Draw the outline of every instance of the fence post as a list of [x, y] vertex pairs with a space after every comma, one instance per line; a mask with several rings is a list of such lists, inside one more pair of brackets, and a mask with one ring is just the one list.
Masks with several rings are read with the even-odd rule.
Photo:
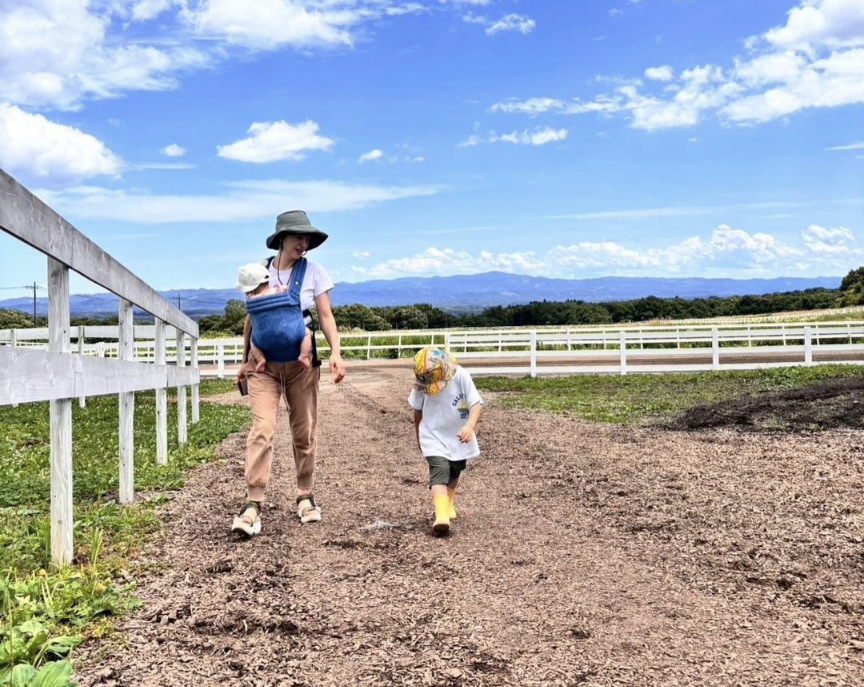
[[450, 354], [450, 336], [451, 336], [449, 332], [448, 332], [444, 334], [444, 347], [445, 353]]
[[[155, 389], [156, 405], [156, 465], [166, 465], [168, 452], [167, 433], [167, 387]], [[154, 356], [156, 365], [166, 365], [166, 336], [165, 321], [155, 318], [155, 343]]]
[[[187, 411], [186, 404], [187, 394], [186, 385], [181, 385], [177, 387], [178, 441], [180, 445], [187, 443]], [[177, 369], [185, 368], [185, 333], [179, 329], [176, 329], [176, 347]]]
[[720, 353], [719, 346], [719, 331], [717, 327], [712, 327], [712, 370], [719, 370], [720, 365], [719, 358]]
[[537, 332], [533, 330], [530, 333], [530, 376], [535, 379], [537, 375]]
[[[191, 420], [193, 424], [198, 423], [200, 418], [199, 410], [200, 404], [200, 387], [197, 383], [192, 385], [191, 396]], [[191, 338], [191, 366], [194, 370], [198, 368], [198, 338]]]
[[[79, 325], [78, 330], [78, 339], [77, 343], [78, 353], [79, 357], [84, 355], [84, 339], [85, 329], [84, 325]], [[79, 397], [79, 405], [82, 409], [86, 407], [86, 399], [82, 389], [81, 393]]]
[[[58, 566], [71, 563], [73, 553], [72, 448], [72, 398], [49, 401], [50, 426], [51, 538], [52, 561]], [[49, 351], [57, 353], [70, 353], [69, 325], [69, 269], [63, 264], [48, 256], [47, 263], [49, 292], [48, 297], [48, 307]]]
[[367, 361], [371, 359], [371, 342], [372, 336], [370, 333], [367, 338]]
[[804, 343], [805, 361], [805, 365], [813, 365], [812, 352], [812, 330], [810, 326], [804, 326]]
[[627, 372], [626, 350], [627, 346], [626, 337], [626, 331], [623, 329], [619, 329], [619, 343], [620, 365], [620, 375], [625, 376]]
[[220, 339], [217, 344], [217, 378], [223, 379], [225, 375], [225, 354], [224, 341]]
[[[119, 503], [131, 503], [134, 499], [134, 392], [119, 392]], [[118, 353], [118, 359], [122, 361], [132, 361], [134, 357], [134, 329], [132, 303], [121, 298], [119, 302]]]
[[[13, 349], [17, 346], [17, 331], [14, 329], [10, 329], [10, 344]], [[18, 403], [14, 403], [11, 407], [18, 407]], [[850, 342], [851, 344], [851, 337]]]

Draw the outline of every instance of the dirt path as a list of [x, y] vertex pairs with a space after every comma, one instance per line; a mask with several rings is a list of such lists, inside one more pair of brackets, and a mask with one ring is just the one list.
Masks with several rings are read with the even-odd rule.
[[[234, 437], [222, 447], [226, 461], [200, 468], [170, 507], [171, 528], [152, 554], [163, 570], [140, 585], [144, 608], [122, 625], [127, 645], [99, 659], [84, 660], [76, 672], [82, 686], [231, 685], [281, 687], [420, 685], [725, 685], [864, 685], [864, 461], [858, 433], [839, 431], [810, 436], [740, 434], [726, 431], [694, 433], [600, 427], [539, 414], [502, 410], [490, 396], [479, 436], [484, 456], [466, 473], [453, 534], [445, 540], [431, 536], [425, 465], [414, 446], [404, 370], [354, 371], [341, 387], [323, 381], [317, 494], [326, 520], [303, 527], [294, 518], [290, 461], [277, 461], [259, 538], [236, 542], [226, 529], [242, 498], [243, 437]], [[277, 438], [277, 456], [289, 455], [287, 422]]]

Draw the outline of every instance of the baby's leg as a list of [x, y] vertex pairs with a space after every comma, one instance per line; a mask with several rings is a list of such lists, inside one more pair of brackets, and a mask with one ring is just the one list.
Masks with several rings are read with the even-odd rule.
[[298, 360], [301, 364], [308, 368], [311, 367], [312, 359], [311, 355], [312, 345], [312, 331], [307, 327], [305, 331], [306, 333], [301, 342], [300, 350]]
[[267, 363], [267, 361], [262, 351], [256, 346], [250, 342], [251, 350], [255, 356], [258, 362], [255, 368], [255, 372], [259, 373], [264, 371]]

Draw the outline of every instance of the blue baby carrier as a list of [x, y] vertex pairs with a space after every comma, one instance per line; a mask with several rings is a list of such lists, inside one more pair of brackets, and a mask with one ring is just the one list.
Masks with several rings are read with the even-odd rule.
[[306, 332], [305, 315], [300, 306], [300, 293], [307, 265], [306, 258], [300, 258], [295, 264], [291, 272], [289, 290], [282, 293], [269, 294], [246, 300], [246, 307], [252, 326], [251, 340], [263, 352], [268, 361], [279, 362], [296, 361], [299, 357], [300, 347]]

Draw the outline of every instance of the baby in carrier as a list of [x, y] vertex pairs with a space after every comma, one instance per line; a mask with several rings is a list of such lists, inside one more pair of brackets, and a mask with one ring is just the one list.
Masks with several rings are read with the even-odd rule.
[[296, 360], [308, 368], [312, 362], [312, 332], [306, 325], [300, 307], [300, 290], [306, 265], [304, 257], [296, 265], [295, 272], [300, 270], [296, 276], [292, 273], [291, 287], [282, 285], [271, 287], [269, 283], [270, 276], [266, 267], [258, 263], [247, 264], [240, 268], [236, 288], [245, 294], [247, 310], [252, 326], [251, 349], [257, 360], [255, 372], [263, 372], [268, 361], [285, 362]]

